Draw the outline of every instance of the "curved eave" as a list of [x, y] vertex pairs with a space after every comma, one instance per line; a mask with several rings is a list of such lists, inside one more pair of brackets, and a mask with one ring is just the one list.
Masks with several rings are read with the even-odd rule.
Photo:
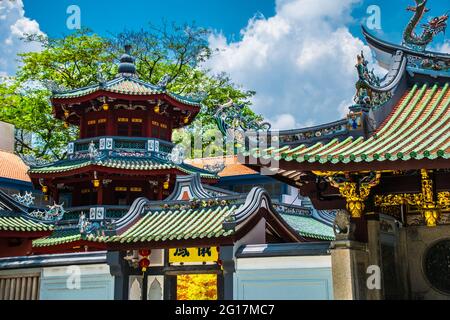
[[[180, 222], [174, 225], [171, 216], [171, 209], [159, 210], [155, 213], [160, 221], [159, 225], [152, 225], [155, 229], [151, 231], [141, 228], [148, 225], [148, 221], [154, 221], [155, 216], [149, 217], [150, 213], [141, 214], [146, 211], [146, 204], [152, 203], [145, 199], [137, 199], [130, 209], [130, 217], [120, 228], [125, 230], [112, 236], [87, 236], [75, 234], [71, 236], [51, 239], [44, 239], [34, 242], [33, 251], [37, 253], [43, 253], [60, 252], [66, 250], [79, 250], [85, 247], [112, 250], [125, 250], [138, 249], [144, 246], [149, 249], [156, 248], [196, 247], [209, 246], [232, 245], [244, 237], [262, 220], [266, 221], [266, 228], [273, 234], [288, 242], [308, 241], [308, 239], [298, 234], [272, 207], [269, 196], [263, 189], [255, 188], [248, 195], [244, 206], [238, 208], [234, 206], [227, 206], [213, 212], [208, 209], [193, 209], [203, 211], [204, 216], [196, 216], [197, 221], [195, 225], [188, 223]], [[225, 218], [230, 215], [237, 218], [231, 229], [226, 226]], [[219, 229], [215, 226], [218, 222], [223, 226]], [[164, 215], [167, 215], [167, 219], [164, 223]], [[181, 216], [185, 213], [176, 211]], [[146, 232], [150, 232], [149, 236]]]
[[396, 51], [400, 50], [407, 54], [424, 58], [438, 58], [446, 60], [450, 60], [450, 54], [434, 52], [426, 51], [421, 52], [410, 49], [406, 47], [394, 44], [380, 39], [373, 35], [368, 31], [364, 25], [361, 25], [362, 31], [365, 38], [369, 45], [377, 49], [390, 54], [395, 54]]
[[[165, 168], [155, 169], [146, 169], [140, 170], [121, 168], [108, 167], [94, 164], [90, 164], [73, 169], [62, 171], [30, 171], [29, 174], [32, 180], [36, 181], [40, 178], [45, 178], [70, 177], [74, 175], [86, 173], [91, 173], [95, 171], [99, 173], [120, 174], [125, 174], [131, 176], [150, 176], [170, 174], [188, 174], [191, 172], [187, 169], [181, 168], [169, 165]], [[215, 181], [219, 179], [217, 176], [200, 173], [202, 180]]]
[[8, 187], [13, 189], [24, 190], [28, 190], [26, 191], [32, 190], [33, 187], [30, 179], [26, 180], [12, 179], [8, 178], [0, 177], [0, 184], [4, 187]]
[[248, 150], [242, 149], [241, 154], [246, 157], [246, 164], [273, 168], [274, 173], [280, 173], [278, 169], [294, 171], [344, 171], [441, 169], [450, 168], [450, 140], [448, 123], [450, 108], [450, 82], [443, 85], [436, 83], [434, 85], [422, 84], [415, 84], [403, 93], [402, 97], [374, 134], [367, 138], [361, 137], [357, 138], [349, 137], [343, 141], [333, 140], [326, 144], [318, 143], [312, 146], [303, 145], [296, 148], [282, 147], [278, 149], [272, 148], [252, 148]]
[[[441, 169], [446, 169], [450, 168], [450, 158], [439, 158], [437, 159], [421, 159], [399, 160], [392, 161], [388, 160], [380, 161], [377, 160], [368, 162], [364, 161], [358, 162], [342, 162], [334, 163], [328, 162], [322, 163], [318, 161], [309, 162], [309, 161], [300, 162], [294, 161], [287, 161], [282, 159], [278, 160], [276, 169], [301, 171], [366, 171], [399, 170]], [[245, 157], [244, 164], [250, 166], [252, 169], [264, 167], [268, 166], [267, 161], [250, 155]]]
[[279, 135], [289, 135], [303, 133], [307, 132], [320, 130], [326, 128], [340, 125], [348, 123], [346, 119], [341, 119], [336, 121], [315, 126], [300, 128], [295, 129], [283, 130], [278, 131]]
[[33, 254], [44, 254], [61, 253], [85, 251], [87, 247], [88, 248], [96, 250], [106, 250], [107, 248], [106, 244], [102, 242], [83, 239], [79, 239], [74, 241], [70, 241], [53, 245], [49, 245], [37, 246], [33, 245], [32, 250]]
[[[327, 141], [337, 138], [344, 139], [351, 134], [347, 128], [348, 119], [340, 119], [332, 122], [315, 126], [308, 127], [295, 129], [285, 130], [275, 131], [277, 130], [269, 131], [266, 134], [270, 137], [279, 137], [278, 142], [280, 146], [293, 146], [303, 144], [312, 144], [320, 142]], [[313, 135], [309, 138], [303, 138], [295, 140], [286, 140], [287, 137], [292, 137], [298, 135], [309, 134]], [[329, 133], [323, 133], [323, 131], [337, 126], [345, 127], [345, 129]], [[318, 136], [317, 133], [321, 133]]]
[[99, 89], [85, 95], [77, 97], [64, 98], [56, 96], [51, 97], [51, 101], [54, 108], [54, 113], [58, 118], [62, 118], [62, 110], [58, 110], [60, 109], [59, 105], [64, 104], [68, 104], [81, 103], [93, 100], [99, 97], [107, 96], [111, 98], [128, 100], [133, 101], [144, 101], [158, 99], [164, 100], [171, 105], [195, 114], [199, 112], [202, 106], [202, 103], [196, 103], [184, 100], [172, 94], [165, 92], [158, 92], [150, 94], [128, 94], [106, 90], [107, 89]]
[[52, 232], [52, 230], [32, 231], [26, 231], [6, 230], [0, 230], [0, 238], [14, 238], [27, 239], [31, 240], [40, 238], [48, 236], [50, 236]]
[[163, 87], [148, 83], [135, 77], [129, 77], [123, 75], [104, 83], [99, 83], [81, 88], [59, 93], [54, 93], [51, 100], [69, 102], [73, 99], [83, 99], [80, 101], [85, 101], [86, 97], [90, 97], [90, 95], [100, 92], [112, 94], [118, 94], [130, 97], [148, 96], [159, 95], [164, 95], [186, 106], [192, 106], [201, 107], [200, 103], [188, 97], [185, 97], [168, 91]]
[[233, 245], [235, 241], [231, 235], [227, 236], [223, 236], [212, 238], [204, 238], [190, 239], [176, 240], [154, 241], [142, 241], [125, 243], [115, 242], [110, 242], [106, 243], [108, 250], [125, 250], [140, 249], [144, 246], [145, 248], [152, 249], [170, 249], [180, 247], [205, 247], [214, 246], [229, 245]]

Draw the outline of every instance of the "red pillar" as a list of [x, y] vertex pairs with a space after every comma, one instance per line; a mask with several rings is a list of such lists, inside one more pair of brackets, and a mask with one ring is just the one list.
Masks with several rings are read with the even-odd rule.
[[163, 185], [164, 181], [163, 180], [159, 180], [158, 183], [158, 196], [157, 200], [163, 200]]
[[102, 205], [103, 203], [103, 188], [102, 184], [99, 185], [101, 186], [97, 188], [97, 205]]
[[113, 107], [114, 106], [110, 105], [110, 109], [107, 112], [107, 127], [106, 134], [110, 136], [114, 136], [115, 135], [114, 128], [114, 113], [112, 109]]

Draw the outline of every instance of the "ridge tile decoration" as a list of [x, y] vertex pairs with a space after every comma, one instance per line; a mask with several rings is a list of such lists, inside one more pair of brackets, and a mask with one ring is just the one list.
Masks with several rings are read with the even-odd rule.
[[[42, 190], [46, 199], [59, 199], [61, 195], [66, 198], [69, 211], [73, 208], [97, 205], [131, 205], [139, 193], [150, 199], [163, 200], [173, 186], [175, 176], [199, 173], [202, 179], [208, 183], [215, 183], [219, 179], [215, 173], [183, 163], [184, 157], [183, 151], [172, 143], [172, 134], [174, 129], [189, 125], [201, 110], [200, 95], [196, 97], [192, 94], [185, 97], [169, 92], [166, 87], [170, 79], [167, 75], [156, 85], [140, 80], [138, 76], [134, 57], [130, 55], [131, 46], [125, 45], [125, 52], [120, 58], [117, 76], [113, 79], [73, 90], [63, 91], [59, 89], [52, 91], [51, 103], [54, 117], [63, 121], [66, 127], [72, 125], [78, 127], [79, 136], [77, 140], [69, 142], [64, 159], [50, 163], [34, 163], [28, 172], [34, 186]], [[128, 184], [132, 184], [133, 189], [125, 189]]]
[[48, 231], [53, 230], [53, 225], [49, 225], [41, 222], [37, 222], [20, 216], [11, 216], [3, 215], [0, 210], [0, 231], [6, 231], [25, 232]]
[[[234, 204], [224, 200], [194, 201], [200, 205], [192, 205], [190, 200], [185, 206], [178, 201], [175, 205], [161, 204], [160, 209], [153, 206], [148, 209], [144, 209], [139, 220], [122, 233], [110, 235], [104, 230], [89, 234], [80, 232], [79, 228], [68, 228], [58, 229], [50, 236], [33, 241], [33, 247], [38, 248], [70, 244], [74, 244], [81, 241], [85, 241], [95, 246], [118, 244], [177, 241], [182, 242], [190, 240], [211, 240], [230, 237], [236, 234], [238, 228], [228, 228], [226, 223], [235, 221], [234, 215], [245, 208], [244, 202], [245, 198]], [[280, 217], [285, 223], [302, 237], [319, 240], [329, 241], [334, 239], [332, 227], [309, 215], [277, 211]], [[217, 202], [221, 203], [215, 206]]]
[[32, 168], [29, 172], [35, 174], [44, 174], [69, 172], [91, 166], [110, 168], [123, 169], [133, 171], [153, 171], [160, 170], [175, 169], [187, 174], [199, 172], [202, 178], [217, 179], [217, 175], [209, 173], [207, 170], [203, 170], [183, 163], [177, 164], [171, 162], [153, 158], [143, 158], [121, 157], [112, 158], [106, 157], [95, 159], [65, 160], [46, 166]]
[[102, 235], [86, 234], [80, 232], [79, 228], [75, 227], [71, 228], [61, 228], [61, 227], [53, 231], [51, 235], [34, 240], [32, 243], [33, 248], [39, 248], [54, 247], [68, 245], [71, 247], [74, 247], [85, 244], [89, 244], [89, 246], [98, 248], [99, 249], [105, 249], [104, 241], [108, 238]]
[[321, 222], [310, 216], [299, 215], [280, 212], [281, 217], [295, 230], [303, 237], [315, 239], [320, 240], [330, 241], [335, 240], [335, 236], [332, 227], [322, 222]]
[[384, 121], [377, 131], [368, 138], [361, 137], [355, 138], [350, 136], [341, 141], [334, 139], [326, 144], [319, 142], [311, 146], [302, 145], [292, 148], [287, 146], [277, 149], [272, 148], [262, 149], [256, 148], [249, 150], [241, 150], [242, 155], [257, 158], [280, 160], [290, 162], [295, 161], [299, 163], [320, 164], [338, 164], [382, 162], [389, 163], [396, 161], [418, 160], [425, 159], [431, 160], [442, 159], [450, 159], [450, 134], [448, 130], [448, 126], [450, 119], [450, 97], [449, 82], [444, 85], [422, 85], [416, 84], [406, 91], [404, 95], [391, 113]]
[[79, 231], [79, 229], [75, 229], [61, 230], [55, 230], [50, 236], [38, 239], [33, 241], [33, 247], [42, 247], [51, 246], [68, 243], [77, 241], [82, 240], [83, 236]]
[[[215, 195], [220, 189], [201, 184], [200, 175], [179, 176], [172, 194], [164, 201], [156, 200], [152, 201], [142, 198], [136, 199], [128, 211], [118, 219], [102, 221], [95, 227], [85, 229], [83, 223], [71, 224], [59, 225], [52, 235], [33, 241], [34, 252], [46, 252], [62, 248], [81, 246], [110, 249], [125, 246], [139, 247], [141, 245], [160, 247], [171, 243], [171, 248], [182, 247], [201, 247], [216, 246], [221, 243], [232, 243], [246, 234], [241, 231], [251, 229], [261, 219], [265, 219], [269, 231], [285, 241], [301, 241], [307, 239], [323, 240], [327, 241], [332, 239], [333, 233], [330, 225], [312, 216], [311, 211], [307, 208], [285, 205], [271, 204], [269, 195], [264, 189], [256, 187], [252, 189], [248, 195], [232, 193], [225, 190], [221, 196]], [[261, 210], [264, 204], [266, 210]], [[84, 218], [83, 222], [90, 222]]]
[[54, 227], [54, 223], [58, 221], [64, 213], [64, 210], [61, 205], [57, 205], [49, 206], [49, 210], [34, 207], [33, 198], [31, 194], [26, 192], [23, 196], [19, 194], [11, 196], [0, 190], [0, 231], [11, 232], [48, 232], [52, 231]]
[[68, 99], [86, 96], [98, 91], [104, 91], [114, 93], [130, 95], [147, 95], [166, 94], [175, 100], [188, 105], [201, 108], [202, 104], [191, 98], [182, 96], [168, 92], [165, 88], [147, 83], [137, 78], [120, 76], [121, 77], [116, 78], [105, 83], [101, 83], [77, 89], [64, 92], [57, 92], [51, 97], [54, 99]]
[[109, 242], [118, 242], [122, 243], [137, 242], [145, 242], [152, 241], [159, 242], [173, 240], [179, 240], [213, 238], [225, 237], [234, 234], [234, 229], [226, 230], [222, 223], [237, 210], [238, 206], [218, 206], [214, 208], [208, 208], [181, 210], [151, 210], [140, 219], [140, 220], [121, 235], [114, 236], [107, 240]]
[[55, 228], [55, 224], [62, 216], [64, 212], [61, 206], [55, 204], [47, 210], [35, 207], [33, 203], [34, 198], [29, 192], [22, 196], [18, 194], [11, 196], [0, 190], [0, 257], [20, 256], [29, 255], [31, 250], [33, 240], [42, 237], [51, 235]]
[[315, 127], [311, 128], [307, 128], [299, 130], [280, 131], [279, 140], [280, 144], [285, 144], [307, 142], [315, 140], [319, 140], [328, 137], [333, 138], [334, 136], [348, 134], [348, 124], [346, 119], [344, 119], [333, 123]]

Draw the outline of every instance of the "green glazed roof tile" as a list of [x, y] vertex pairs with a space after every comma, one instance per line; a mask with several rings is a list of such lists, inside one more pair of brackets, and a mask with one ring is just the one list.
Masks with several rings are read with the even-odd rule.
[[131, 95], [142, 95], [165, 94], [177, 101], [192, 106], [201, 107], [201, 103], [191, 98], [175, 94], [167, 91], [163, 88], [150, 84], [136, 78], [130, 77], [119, 77], [102, 84], [96, 84], [77, 89], [64, 92], [60, 92], [53, 95], [52, 98], [57, 99], [75, 98], [85, 96], [100, 90], [110, 92]]
[[302, 236], [322, 240], [334, 240], [335, 238], [334, 233], [332, 227], [327, 225], [320, 221], [319, 221], [312, 217], [293, 214], [284, 213], [280, 212], [281, 217], [295, 230]]
[[28, 232], [51, 231], [53, 228], [53, 226], [39, 222], [36, 222], [30, 219], [26, 219], [25, 217], [19, 216], [0, 216], [0, 231], [5, 231]]
[[41, 167], [33, 167], [28, 171], [33, 174], [46, 173], [55, 173], [71, 171], [91, 165], [101, 166], [107, 168], [113, 168], [129, 170], [156, 170], [177, 169], [188, 174], [199, 173], [204, 178], [217, 179], [217, 176], [206, 170], [200, 169], [193, 166], [182, 163], [183, 164], [177, 164], [170, 162], [164, 162], [161, 160], [147, 158], [143, 159], [129, 158], [108, 158], [104, 159], [96, 159], [92, 160], [88, 159], [82, 160], [65, 160]]
[[151, 210], [146, 214], [136, 223], [122, 234], [111, 237], [106, 241], [111, 242], [121, 242], [156, 241], [198, 239], [218, 237], [226, 235], [230, 235], [235, 231], [223, 229], [223, 223], [227, 217], [236, 211], [237, 206], [218, 206], [214, 208], [203, 208], [183, 210], [170, 210], [166, 209], [156, 210]]
[[[415, 85], [406, 91], [398, 104], [373, 135], [368, 138], [360, 137], [356, 139], [350, 136], [339, 142], [336, 138], [327, 143], [318, 143], [309, 147], [303, 145], [290, 149], [283, 149], [281, 155], [274, 151], [270, 153], [270, 157], [277, 159], [281, 158], [287, 160], [295, 159], [298, 163], [318, 163], [322, 164], [329, 163], [335, 164], [339, 163], [348, 164], [354, 162], [370, 162], [375, 161], [379, 162], [406, 161], [412, 159], [450, 159], [450, 133], [448, 124], [450, 120], [450, 97], [449, 82], [444, 85], [436, 84], [432, 86], [424, 85]], [[262, 154], [265, 150], [252, 149], [251, 154]]]

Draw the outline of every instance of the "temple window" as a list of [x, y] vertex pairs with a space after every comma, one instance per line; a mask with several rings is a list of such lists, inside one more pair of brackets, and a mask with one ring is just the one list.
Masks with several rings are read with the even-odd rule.
[[125, 136], [142, 137], [143, 135], [143, 119], [141, 118], [128, 118], [121, 117], [117, 118], [117, 135], [120, 136]]
[[95, 119], [87, 121], [86, 136], [87, 137], [103, 136], [106, 135], [107, 125], [107, 119], [103, 118], [96, 120]]
[[159, 122], [155, 121], [152, 121], [152, 129], [151, 131], [152, 137], [156, 137], [155, 138], [159, 137]]
[[126, 187], [115, 187], [114, 191], [114, 199], [116, 200], [116, 204], [119, 205], [127, 205], [127, 194], [128, 188]]
[[107, 128], [106, 123], [106, 119], [100, 119], [98, 120], [97, 131], [97, 136], [105, 136], [106, 134]]
[[96, 120], [92, 120], [88, 121], [87, 131], [86, 133], [87, 137], [92, 137], [96, 135]]
[[166, 140], [167, 138], [167, 125], [161, 123], [160, 125], [159, 138]]
[[142, 119], [137, 118], [133, 118], [132, 120], [131, 131], [131, 136], [137, 137], [142, 136], [143, 127], [143, 123]]
[[128, 118], [119, 117], [118, 119], [117, 117], [117, 135], [120, 136], [128, 136]]

